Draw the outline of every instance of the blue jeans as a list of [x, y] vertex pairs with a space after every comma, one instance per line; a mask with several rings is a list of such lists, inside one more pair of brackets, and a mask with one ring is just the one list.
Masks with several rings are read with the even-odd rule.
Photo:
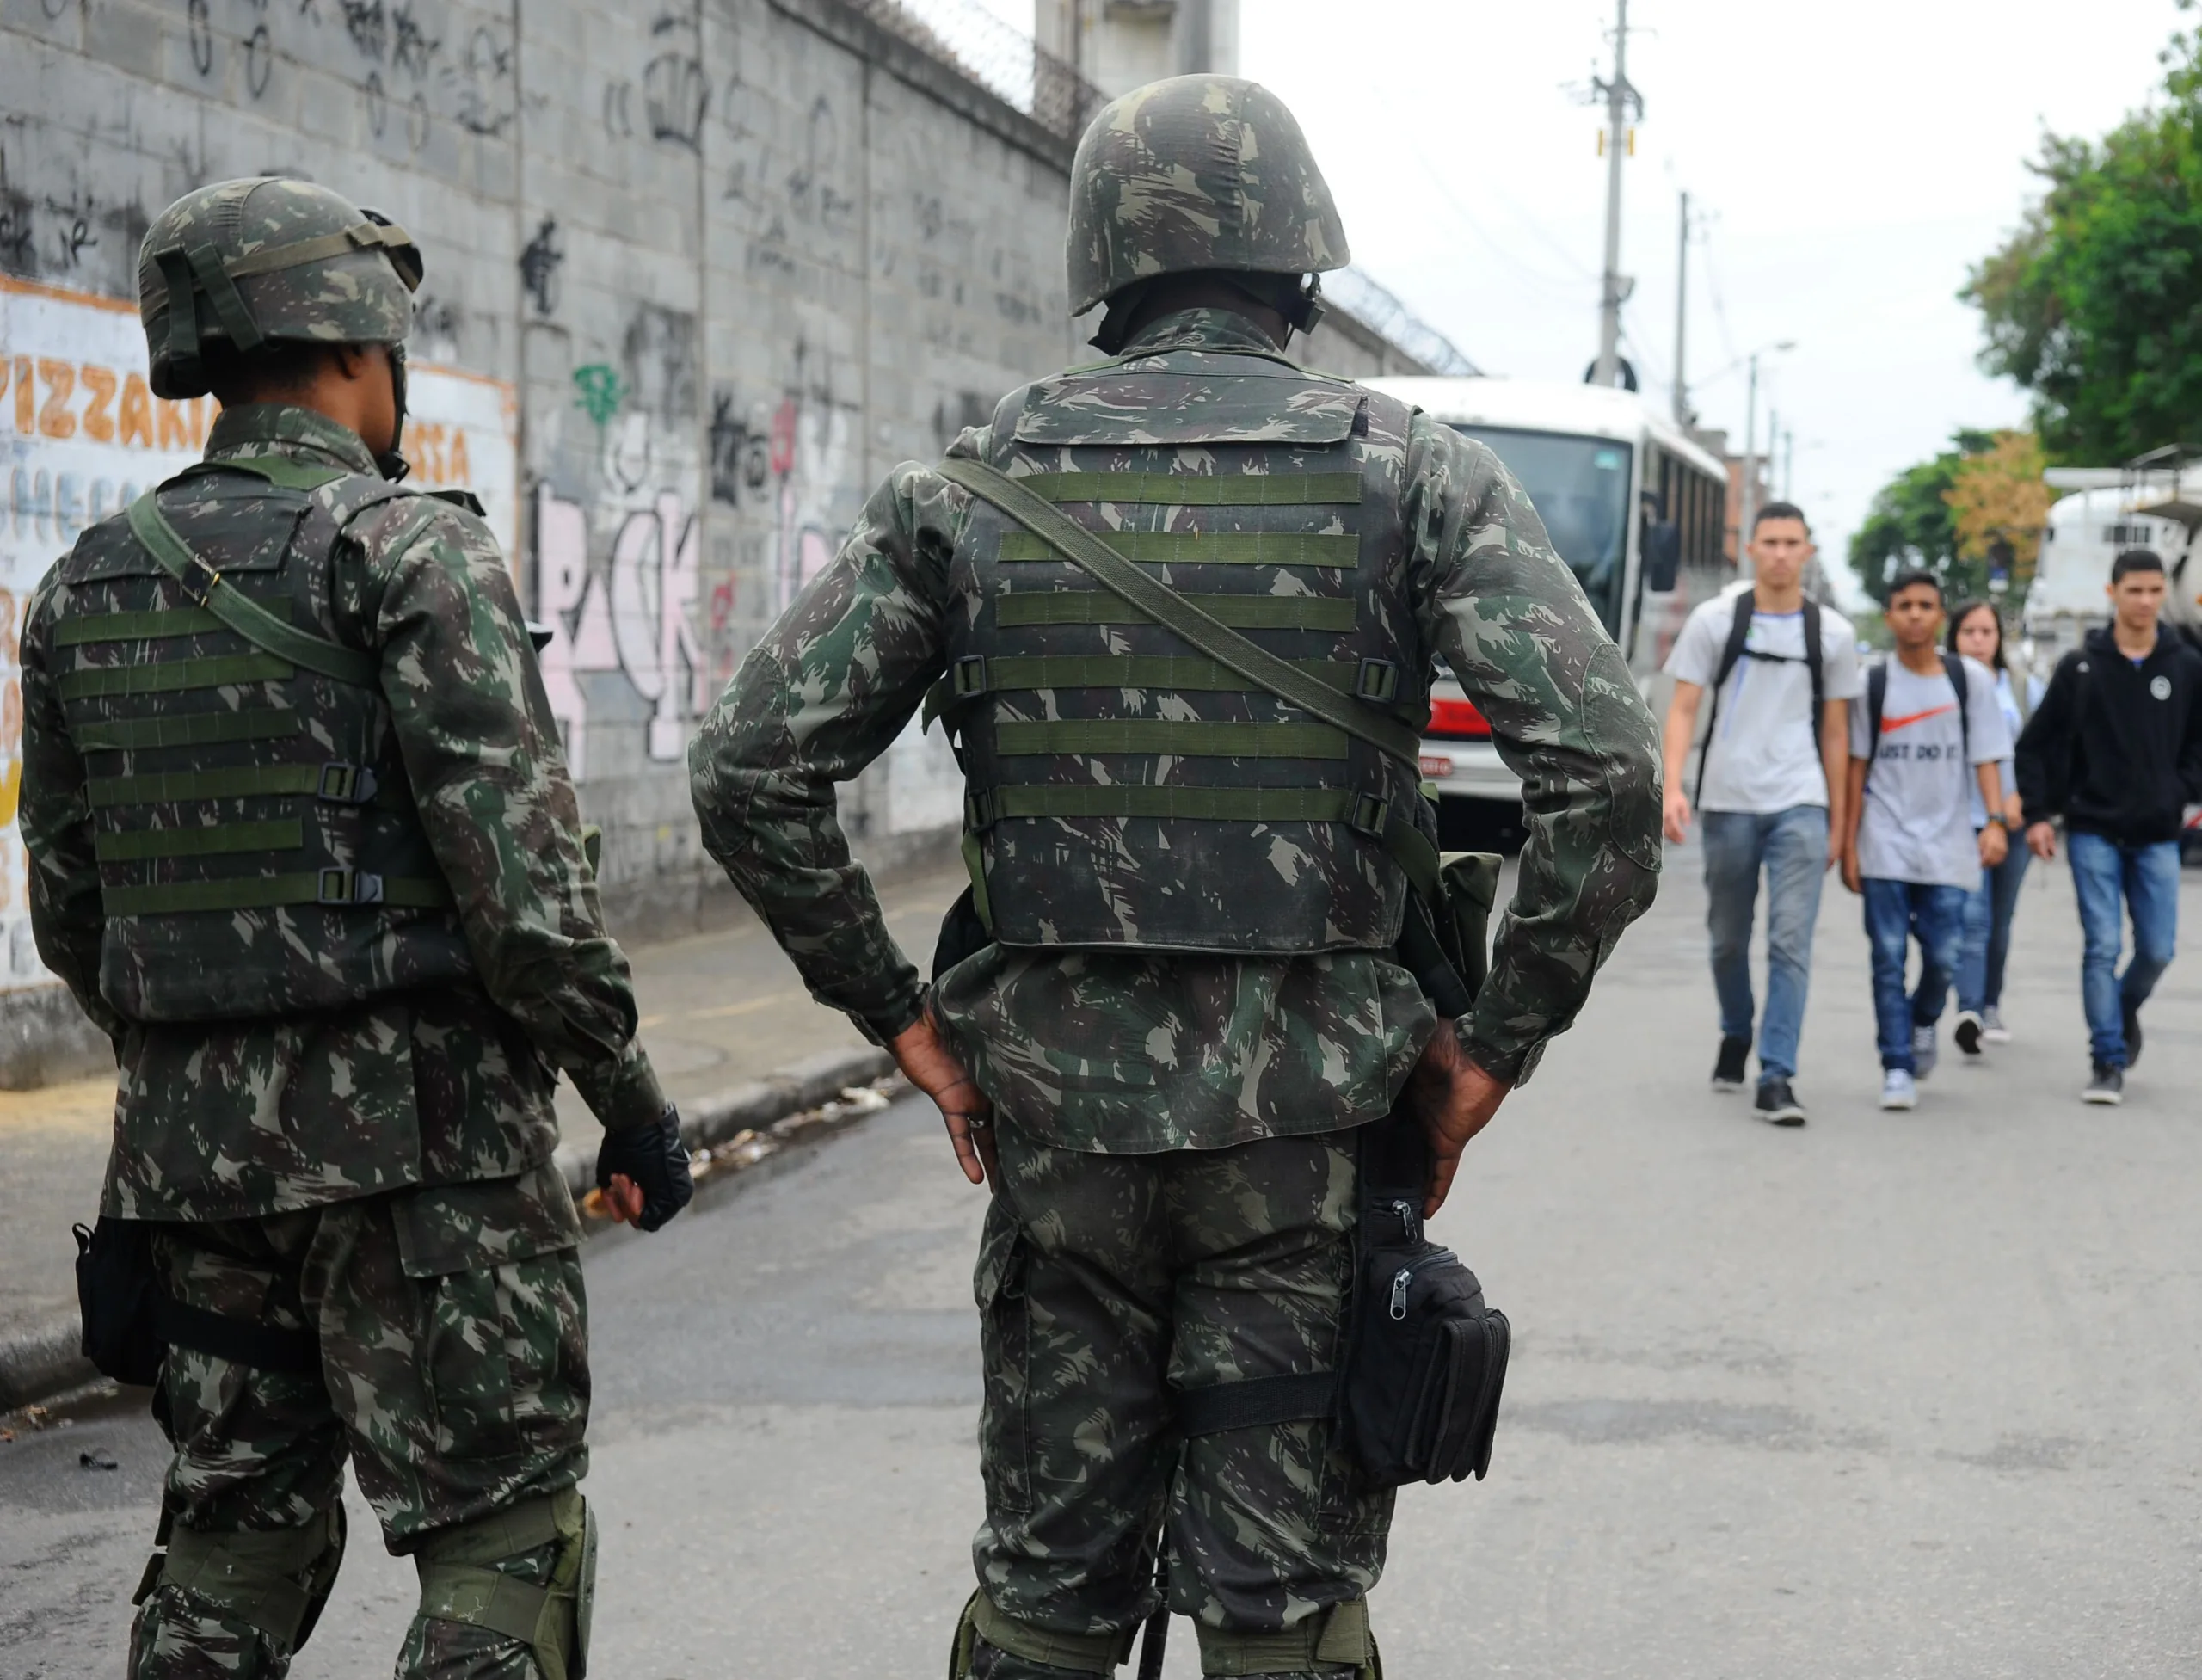
[[2013, 834], [2004, 862], [1984, 872], [1981, 888], [1967, 896], [1956, 983], [1959, 1008], [1976, 1013], [1999, 1006], [2009, 943], [2010, 926], [2031, 855], [2021, 835]]
[[[1967, 890], [1959, 887], [1921, 884], [1877, 877], [1862, 880], [1865, 926], [1870, 946], [1872, 976], [1879, 1056], [1883, 1068], [1916, 1072], [1912, 1040], [1913, 1026], [1932, 1025], [1941, 1015], [1959, 958]], [[1907, 996], [1904, 982], [1910, 939], [1916, 937], [1922, 951], [1922, 969], [1916, 991]]]
[[[2095, 834], [2076, 832], [2068, 834], [2068, 847], [2083, 932], [2082, 994], [2094, 1060], [2123, 1068], [2129, 1054], [2123, 1031], [2123, 1010], [2144, 1002], [2174, 957], [2180, 864], [2176, 840], [2129, 847]], [[2116, 969], [2122, 945], [2121, 895], [2133, 927], [2133, 954], [2122, 975]]]
[[1827, 855], [1828, 812], [1819, 806], [1803, 806], [1770, 814], [1701, 812], [1712, 967], [1725, 1037], [1749, 1040], [1753, 1037], [1754, 1005], [1749, 956], [1761, 867], [1768, 877], [1768, 994], [1757, 1037], [1761, 1080], [1794, 1077], [1813, 936]]

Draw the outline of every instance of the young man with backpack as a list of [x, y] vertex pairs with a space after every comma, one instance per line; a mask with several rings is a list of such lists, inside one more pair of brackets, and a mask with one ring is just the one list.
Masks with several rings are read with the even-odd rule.
[[[2139, 1011], [2174, 955], [2180, 878], [2179, 837], [2186, 803], [2202, 800], [2202, 659], [2178, 635], [2160, 634], [2157, 620], [2167, 593], [2164, 563], [2150, 550], [2129, 550], [2116, 557], [2112, 573], [2113, 624], [2090, 631], [2081, 647], [2064, 655], [2017, 746], [2016, 767], [2030, 849], [2043, 860], [2055, 857], [2054, 817], [2064, 817], [2084, 938], [2082, 996], [2090, 1033], [2092, 1068], [2084, 1101], [2111, 1105], [2122, 1101], [2124, 1078], [2141, 1049]], [[2133, 955], [2121, 976], [2117, 968], [2122, 942], [2121, 900], [2133, 923]]]
[[[1957, 966], [1967, 897], [2005, 855], [2008, 838], [2000, 822], [1973, 828], [1970, 785], [1976, 783], [1985, 810], [2001, 809], [2000, 760], [2009, 755], [2012, 743], [1990, 673], [1975, 661], [1937, 648], [1945, 613], [1941, 584], [1931, 574], [1914, 569], [1892, 581], [1885, 616], [1896, 651], [1868, 672], [1865, 704], [1854, 717], [1842, 867], [1844, 883], [1863, 897], [1883, 1082], [1880, 1106], [1905, 1111], [1916, 1105], [1916, 1080], [1931, 1071], [1937, 1057], [1936, 1027]], [[1908, 996], [1904, 986], [1908, 945], [1916, 937], [1922, 957], [1918, 988]]]
[[[1712, 1081], [1716, 1092], [1740, 1092], [1753, 1040], [1754, 1007], [1749, 956], [1761, 871], [1768, 877], [1768, 986], [1764, 1014], [1758, 1023], [1759, 1074], [1755, 1113], [1775, 1125], [1802, 1125], [1805, 1111], [1792, 1091], [1823, 877], [1843, 830], [1848, 703], [1861, 692], [1854, 634], [1845, 618], [1804, 596], [1803, 575], [1815, 551], [1803, 513], [1779, 501], [1758, 509], [1747, 551], [1756, 570], [1751, 588], [1701, 604], [1688, 619], [1664, 669], [1676, 681], [1664, 728], [1664, 830], [1670, 842], [1684, 842], [1695, 813], [1703, 828], [1712, 969], [1721, 1014], [1721, 1041]], [[1707, 694], [1709, 715], [1694, 785], [1684, 778]]]

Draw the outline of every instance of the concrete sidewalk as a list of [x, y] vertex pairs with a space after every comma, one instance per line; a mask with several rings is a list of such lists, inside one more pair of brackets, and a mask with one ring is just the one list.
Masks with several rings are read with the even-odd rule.
[[[840, 1086], [879, 1072], [861, 1054], [870, 1049], [846, 1017], [817, 1006], [763, 926], [747, 917], [734, 929], [632, 950], [644, 1044], [686, 1121], [708, 1117], [717, 1140], [832, 1098]], [[19, 1389], [23, 1376], [74, 1351], [77, 1330], [71, 1224], [94, 1218], [111, 1133], [114, 1081], [98, 1077], [33, 1091], [0, 1092], [0, 1147], [9, 1168], [0, 1178], [0, 1408], [34, 1396]], [[920, 969], [928, 965], [939, 920], [965, 883], [961, 869], [909, 875], [881, 887], [894, 934]], [[593, 1160], [601, 1130], [568, 1084], [560, 1084], [558, 1109], [569, 1167]]]

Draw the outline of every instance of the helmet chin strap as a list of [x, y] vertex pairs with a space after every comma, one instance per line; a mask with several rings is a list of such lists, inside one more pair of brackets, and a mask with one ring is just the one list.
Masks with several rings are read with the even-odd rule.
[[406, 356], [403, 343], [386, 346], [391, 377], [396, 418], [389, 448], [374, 458], [377, 469], [386, 480], [393, 483], [401, 482], [410, 474], [410, 465], [400, 452], [407, 408]]

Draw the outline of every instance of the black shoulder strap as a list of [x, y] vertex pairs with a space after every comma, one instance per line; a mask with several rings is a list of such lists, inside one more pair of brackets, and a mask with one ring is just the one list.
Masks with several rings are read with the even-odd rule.
[[1702, 789], [1711, 751], [1716, 736], [1721, 691], [1743, 657], [1755, 609], [1755, 592], [1747, 588], [1738, 594], [1727, 638], [1710, 688], [1710, 701], [1706, 731], [1700, 750], [1697, 774], [1692, 797], [1693, 805], [1701, 803]]
[[1961, 655], [1946, 650], [1942, 655], [1944, 668], [1954, 691], [1961, 729], [1961, 746], [1966, 763], [1970, 766], [1969, 679]]
[[320, 1338], [311, 1330], [293, 1330], [231, 1318], [178, 1301], [157, 1290], [152, 1302], [154, 1321], [161, 1338], [170, 1345], [261, 1369], [312, 1375], [322, 1366]]
[[1865, 762], [1867, 766], [1866, 774], [1869, 779], [1877, 756], [1888, 681], [1888, 665], [1885, 658], [1873, 663], [1868, 670], [1867, 681], [1867, 738]]
[[1825, 702], [1821, 610], [1818, 603], [1807, 597], [1802, 605], [1805, 655], [1810, 677], [1812, 702], [1810, 727], [1816, 749], [1820, 740], [1823, 714]]

